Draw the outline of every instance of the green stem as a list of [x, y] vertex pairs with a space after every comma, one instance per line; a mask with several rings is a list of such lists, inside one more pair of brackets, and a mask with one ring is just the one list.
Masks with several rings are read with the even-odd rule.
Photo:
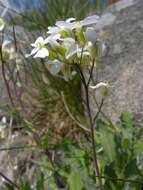
[[[101, 177], [97, 159], [96, 148], [95, 140], [94, 135], [94, 123], [92, 117], [90, 106], [89, 95], [89, 87], [90, 81], [92, 77], [90, 76], [94, 73], [92, 73], [93, 71], [93, 67], [95, 66], [91, 67], [91, 70], [88, 82], [86, 82], [86, 80], [82, 71], [80, 67], [80, 65], [76, 64], [77, 69], [79, 73], [81, 80], [83, 84], [85, 94], [86, 104], [87, 112], [89, 120], [89, 124], [91, 139], [92, 146], [93, 158], [93, 162], [95, 170], [95, 174], [97, 174], [99, 182], [100, 190], [103, 190], [102, 182], [102, 178]], [[96, 118], [98, 117], [99, 113], [98, 114]], [[94, 65], [94, 60], [93, 63]]]
[[100, 172], [97, 159], [96, 148], [95, 140], [94, 135], [94, 125], [93, 125], [91, 112], [89, 99], [89, 95], [88, 86], [83, 87], [85, 88], [86, 103], [87, 111], [89, 119], [89, 123], [91, 138], [92, 147], [93, 155], [93, 160], [95, 171], [96, 175], [97, 174], [99, 181], [100, 190], [103, 190], [102, 182], [102, 178], [100, 176]]

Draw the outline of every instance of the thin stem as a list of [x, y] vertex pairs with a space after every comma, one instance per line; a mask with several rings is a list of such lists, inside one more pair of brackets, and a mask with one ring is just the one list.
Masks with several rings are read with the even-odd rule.
[[98, 117], [101, 112], [102, 107], [104, 103], [104, 99], [103, 97], [99, 106], [98, 105], [98, 110], [96, 114], [93, 119], [93, 123], [95, 123]]
[[90, 133], [91, 137], [92, 148], [93, 154], [93, 160], [95, 171], [96, 175], [97, 174], [99, 181], [100, 190], [104, 189], [102, 187], [102, 179], [100, 177], [100, 173], [97, 159], [96, 150], [96, 146], [94, 136], [94, 127], [91, 111], [90, 107], [89, 94], [89, 85], [93, 69], [93, 65], [92, 67], [89, 78], [87, 83], [86, 84], [86, 80], [82, 71], [80, 67], [80, 65], [76, 64], [77, 68], [82, 79], [84, 89], [85, 93], [85, 97], [86, 103], [87, 112], [89, 120]]
[[12, 181], [1, 172], [0, 171], [0, 176], [5, 179], [6, 182], [7, 180], [8, 184], [9, 184], [19, 190], [20, 190], [19, 186]]
[[[110, 181], [120, 181], [126, 183], [133, 183], [142, 184], [142, 181], [134, 180], [127, 179], [119, 178], [114, 178], [105, 176], [101, 176], [99, 177]], [[96, 176], [94, 177], [98, 177], [100, 176]]]
[[67, 112], [71, 118], [80, 128], [84, 129], [84, 131], [89, 132], [89, 129], [88, 129], [83, 125], [79, 122], [81, 121], [76, 120], [78, 119], [74, 117], [71, 112], [66, 102], [63, 91], [61, 93], [62, 100], [64, 104], [64, 106]]
[[92, 79], [94, 66], [95, 64], [95, 59], [93, 59], [92, 65], [90, 70], [89, 73], [89, 78], [87, 84], [89, 87], [90, 82]]
[[87, 104], [86, 104], [88, 116], [89, 118], [89, 122], [91, 133], [91, 139], [93, 152], [93, 156], [94, 166], [96, 170], [97, 176], [99, 176], [99, 182], [100, 188], [101, 190], [103, 189], [102, 186], [102, 181], [100, 177], [100, 173], [98, 165], [97, 157], [96, 152], [96, 146], [94, 136], [94, 125], [93, 125], [91, 112], [89, 98], [89, 92], [87, 86], [84, 86], [86, 99]]
[[83, 85], [87, 87], [87, 84], [83, 73], [81, 69], [79, 64], [75, 64], [78, 72], [79, 72], [81, 80], [83, 83]]
[[37, 148], [37, 146], [33, 145], [31, 146], [20, 146], [10, 147], [0, 148], [0, 151], [9, 151], [21, 149], [30, 149]]
[[0, 56], [2, 67], [1, 66], [2, 70], [2, 74], [6, 87], [9, 98], [12, 105], [13, 107], [14, 105], [13, 98], [12, 98], [10, 90], [9, 85], [6, 78], [5, 69], [5, 65], [4, 67], [5, 62], [3, 58], [2, 50], [2, 46], [0, 46]]
[[17, 42], [15, 30], [14, 24], [12, 28], [13, 30], [13, 36], [14, 42], [15, 50], [16, 54], [18, 49], [17, 46]]

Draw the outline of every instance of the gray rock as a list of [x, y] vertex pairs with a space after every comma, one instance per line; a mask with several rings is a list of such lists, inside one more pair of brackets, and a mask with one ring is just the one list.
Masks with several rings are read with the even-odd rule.
[[[113, 121], [117, 121], [122, 111], [128, 111], [133, 113], [137, 121], [141, 122], [141, 119], [143, 119], [143, 0], [122, 0], [106, 9], [101, 19], [97, 25], [96, 29], [98, 30], [99, 35], [106, 45], [107, 46], [107, 50], [105, 55], [101, 57], [99, 72], [99, 81], [108, 81], [111, 86], [109, 96], [106, 100], [103, 109], [104, 113], [110, 117]], [[97, 110], [95, 105], [92, 110], [94, 114]], [[97, 95], [98, 102], [100, 102], [101, 96]], [[94, 73], [95, 78], [97, 73]], [[107, 17], [107, 22], [105, 21]]]

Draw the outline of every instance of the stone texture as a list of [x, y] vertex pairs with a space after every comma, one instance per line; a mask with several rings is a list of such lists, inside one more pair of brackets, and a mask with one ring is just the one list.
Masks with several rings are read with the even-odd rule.
[[[100, 67], [99, 72], [99, 81], [108, 80], [111, 86], [110, 91], [110, 95], [106, 100], [105, 104], [103, 108], [104, 113], [114, 120], [112, 121], [117, 121], [117, 119], [123, 111], [128, 111], [133, 113], [137, 121], [141, 121], [143, 118], [143, 0], [122, 0], [113, 5], [106, 9], [104, 13], [96, 27], [98, 31], [99, 35], [105, 43], [107, 48], [105, 55], [101, 59]], [[96, 112], [96, 106], [93, 107], [93, 112]], [[96, 73], [93, 75], [96, 76]], [[100, 97], [97, 98], [100, 99]]]

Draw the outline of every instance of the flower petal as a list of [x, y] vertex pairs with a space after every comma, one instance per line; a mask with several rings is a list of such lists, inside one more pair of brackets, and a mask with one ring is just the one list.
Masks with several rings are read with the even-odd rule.
[[66, 54], [66, 59], [69, 59], [77, 53], [77, 45], [75, 44], [73, 44], [67, 49]]
[[45, 48], [40, 49], [35, 55], [34, 58], [40, 57], [38, 58], [44, 58], [48, 56], [49, 55], [49, 51]]
[[69, 18], [65, 21], [68, 23], [70, 23], [76, 20], [76, 19], [72, 17], [70, 18]]
[[98, 22], [100, 18], [98, 15], [91, 15], [93, 16], [89, 16], [84, 19], [80, 22], [82, 26], [87, 26], [98, 23]]
[[38, 48], [34, 48], [31, 52], [30, 55], [34, 55], [38, 50]]
[[49, 43], [52, 47], [56, 47], [54, 46], [58, 45], [57, 40], [59, 40], [61, 36], [60, 34], [54, 34], [56, 35], [51, 35], [47, 37], [44, 41], [45, 44]]
[[54, 40], [59, 40], [61, 36], [61, 34], [55, 34], [53, 37]]
[[40, 36], [40, 38], [39, 36], [35, 42], [35, 44], [39, 43], [43, 43], [44, 41], [43, 37]]
[[39, 44], [44, 44], [44, 40], [43, 37], [39, 36], [41, 37], [38, 37], [36, 41], [34, 42], [36, 43], [32, 43], [31, 46], [33, 47], [37, 47], [38, 44], [41, 43]]
[[97, 40], [97, 35], [96, 31], [93, 27], [89, 27], [86, 29], [85, 36], [86, 40], [92, 42], [94, 44]]
[[69, 23], [65, 21], [57, 21], [55, 25], [59, 27], [61, 30], [61, 28], [65, 28], [71, 30], [73, 29], [73, 23]]
[[98, 84], [94, 86], [90, 86], [90, 88], [95, 89], [97, 89], [103, 87], [109, 87], [109, 84], [104, 82], [102, 82], [98, 83]]
[[66, 38], [64, 39], [63, 40], [63, 46], [66, 48], [70, 48], [68, 47], [72, 46], [72, 44], [75, 44], [75, 40], [72, 38]]
[[48, 65], [49, 63], [48, 68], [51, 74], [55, 75], [60, 72], [62, 65], [62, 63], [60, 61], [56, 60], [52, 61], [50, 61], [49, 60]]
[[55, 34], [59, 32], [59, 28], [56, 26], [53, 27], [49, 26], [48, 28], [48, 32], [46, 33], [50, 34], [54, 34], [55, 32]]

